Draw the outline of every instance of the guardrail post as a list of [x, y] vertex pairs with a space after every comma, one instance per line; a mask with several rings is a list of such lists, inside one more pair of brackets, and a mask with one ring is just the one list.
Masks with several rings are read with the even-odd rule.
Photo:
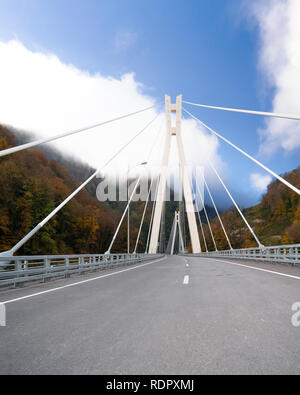
[[110, 268], [112, 264], [111, 263], [111, 262], [113, 258], [112, 254], [111, 256], [110, 254], [107, 259], [107, 264], [108, 268]]
[[[18, 260], [16, 260], [15, 263], [15, 270], [19, 271], [18, 272], [22, 270], [22, 261]], [[22, 276], [23, 275], [21, 275], [18, 273], [17, 272], [16, 279], [17, 279]], [[17, 284], [17, 283], [15, 280], [13, 287], [16, 288]]]
[[65, 278], [70, 277], [69, 268], [70, 264], [69, 259], [69, 257], [65, 257], [65, 268], [66, 266]]
[[[292, 257], [292, 259], [294, 254], [293, 253], [293, 248], [289, 248], [289, 257]], [[292, 263], [288, 263], [291, 264], [293, 266], [294, 266], [294, 262], [290, 262]]]
[[83, 270], [82, 266], [84, 265], [84, 257], [80, 256], [79, 259], [79, 270], [80, 274], [83, 274], [82, 268]]
[[21, 271], [22, 269], [22, 261], [21, 260], [17, 260], [16, 263], [16, 270]]
[[44, 267], [45, 269], [43, 278], [43, 282], [46, 282], [47, 274], [50, 271], [51, 267], [50, 261], [46, 256], [44, 259]]
[[45, 258], [44, 259], [44, 267], [47, 269], [51, 267], [50, 262], [50, 261], [47, 257]]

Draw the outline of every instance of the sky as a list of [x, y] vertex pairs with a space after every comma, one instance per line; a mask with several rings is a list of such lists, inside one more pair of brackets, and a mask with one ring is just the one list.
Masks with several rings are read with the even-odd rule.
[[[154, 109], [130, 118], [85, 133], [60, 140], [54, 146], [99, 168], [124, 144], [157, 116], [157, 120], [114, 162], [116, 166], [127, 169], [147, 159], [153, 165], [159, 165], [165, 132], [163, 109], [164, 94], [169, 94], [174, 102], [177, 94], [182, 94], [184, 100], [203, 104], [296, 114], [300, 114], [300, 28], [298, 22], [300, 15], [300, 0], [256, 0], [252, 1], [234, 0], [152, 0], [148, 1], [134, 0], [0, 0], [0, 122], [32, 132], [39, 136], [48, 136], [100, 122], [157, 104]], [[202, 109], [185, 105], [188, 110], [214, 129], [276, 172], [282, 174], [299, 166], [300, 122], [274, 119]], [[272, 179], [266, 172], [236, 152], [184, 115], [182, 130], [188, 164], [205, 167], [205, 174], [215, 194], [218, 204], [225, 206], [229, 204], [215, 178], [207, 166], [206, 155], [213, 161], [241, 206], [256, 204]], [[172, 162], [176, 162], [176, 152], [172, 149]], [[148, 159], [154, 143], [154, 154]]]

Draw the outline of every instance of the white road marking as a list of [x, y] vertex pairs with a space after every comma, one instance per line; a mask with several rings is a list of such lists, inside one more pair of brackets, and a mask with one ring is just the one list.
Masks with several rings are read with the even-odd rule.
[[163, 257], [163, 258], [149, 262], [144, 264], [115, 272], [104, 275], [89, 279], [77, 282], [63, 286], [44, 291], [43, 291], [33, 294], [28, 295], [14, 299], [2, 302], [0, 302], [0, 306], [2, 304], [6, 304], [11, 303], [30, 298], [44, 294], [50, 293], [56, 291], [67, 288], [86, 283], [104, 278], [108, 277], [125, 272], [132, 270], [138, 269], [161, 261], [166, 259], [166, 257]]
[[6, 325], [6, 307], [4, 303], [0, 303], [0, 327], [5, 327]]
[[189, 264], [186, 264], [186, 267], [189, 268]]
[[279, 272], [269, 270], [255, 267], [246, 265], [223, 260], [219, 259], [209, 258], [210, 259], [221, 262], [237, 266], [239, 266], [251, 269], [265, 272], [277, 275], [291, 278], [295, 279], [300, 280], [300, 278], [299, 276], [295, 276]]
[[187, 275], [184, 277], [183, 284], [184, 285], [188, 285], [189, 283], [189, 275]]

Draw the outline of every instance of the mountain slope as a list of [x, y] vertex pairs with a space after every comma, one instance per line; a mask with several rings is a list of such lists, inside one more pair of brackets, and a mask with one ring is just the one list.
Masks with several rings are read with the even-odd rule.
[[[80, 184], [69, 173], [66, 169], [54, 160], [49, 159], [40, 150], [26, 150], [0, 159], [1, 192], [0, 197], [0, 252], [9, 249], [43, 219], [71, 193]], [[113, 212], [107, 207], [89, 194], [86, 190], [83, 190], [70, 202], [46, 225], [28, 242], [19, 250], [17, 254], [28, 254], [95, 253], [104, 252], [110, 241], [119, 218], [119, 214]], [[5, 127], [0, 126], [0, 150], [19, 144], [16, 136]], [[126, 235], [121, 232], [121, 236], [115, 247], [120, 251], [126, 239]]]
[[[298, 195], [280, 182], [276, 180], [269, 185], [267, 192], [262, 198], [261, 203], [256, 206], [244, 209], [243, 213], [247, 219], [262, 243], [267, 246], [272, 245], [289, 244], [300, 243], [300, 200]], [[231, 209], [222, 213], [221, 217], [228, 232], [234, 248], [243, 248], [252, 247], [257, 245], [241, 218], [235, 209]], [[213, 230], [216, 235], [217, 243], [219, 249], [227, 249], [229, 248], [216, 217], [212, 223]], [[299, 189], [300, 187], [300, 168], [285, 174], [284, 178]], [[209, 239], [208, 229], [206, 228], [207, 239]], [[212, 250], [212, 242], [209, 240], [209, 244]]]

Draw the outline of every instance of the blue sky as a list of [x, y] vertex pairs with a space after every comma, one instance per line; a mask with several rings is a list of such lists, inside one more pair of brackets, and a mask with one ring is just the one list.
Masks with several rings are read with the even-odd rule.
[[[16, 38], [32, 51], [53, 53], [64, 63], [73, 65], [78, 69], [120, 79], [125, 73], [134, 73], [135, 80], [143, 84], [142, 92], [160, 101], [165, 93], [175, 96], [180, 92], [185, 99], [205, 104], [273, 111], [274, 85], [268, 84], [266, 74], [259, 64], [262, 41], [259, 28], [259, 21], [249, 21], [247, 8], [241, 6], [244, 1], [230, 0], [159, 0], [85, 0], [0, 0], [0, 41], [5, 42]], [[271, 153], [265, 154], [261, 148], [258, 130], [266, 128], [265, 118], [186, 107], [219, 132], [279, 173], [283, 173], [299, 166], [299, 149], [287, 150], [278, 145]], [[265, 174], [262, 170], [221, 142], [218, 153], [228, 165], [233, 189], [239, 193], [242, 204], [256, 203], [262, 191], [252, 189], [249, 179], [251, 172]]]

